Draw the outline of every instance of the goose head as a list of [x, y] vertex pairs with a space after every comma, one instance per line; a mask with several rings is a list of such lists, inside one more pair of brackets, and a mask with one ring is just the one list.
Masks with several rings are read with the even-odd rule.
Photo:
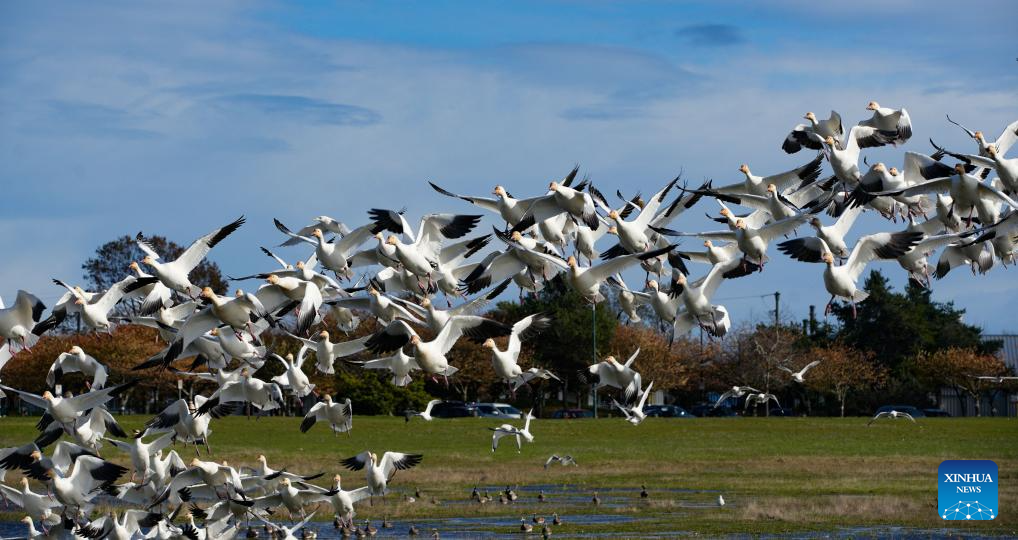
[[376, 297], [380, 295], [380, 293], [375, 287], [371, 286], [368, 290], [369, 295], [374, 296]]
[[818, 230], [822, 227], [822, 223], [819, 218], [815, 217], [814, 217], [809, 220], [808, 224], [817, 230]]
[[895, 177], [899, 175], [899, 170], [895, 167], [892, 166], [888, 171], [890, 175]]
[[420, 305], [423, 307], [427, 308], [431, 306], [432, 304], [430, 298], [425, 297], [425, 298], [421, 300]]
[[323, 240], [324, 234], [323, 236], [323, 231], [319, 228], [315, 228], [312, 233], [312, 235], [320, 240]]
[[713, 248], [713, 244], [711, 240], [706, 240], [703, 242], [703, 246], [708, 249], [709, 249]]
[[217, 326], [216, 328], [214, 328], [209, 331], [210, 335], [214, 336], [218, 336], [219, 334], [219, 330]]
[[680, 273], [679, 272], [675, 279], [675, 282], [679, 285], [684, 287], [687, 283], [687, 279], [685, 275], [686, 274]]
[[827, 136], [824, 140], [825, 143], [829, 146], [833, 148], [836, 146], [836, 142], [833, 136]]
[[146, 255], [142, 260], [141, 262], [146, 265], [153, 266], [155, 262], [155, 261], [150, 255]]
[[751, 175], [749, 166], [746, 164], [741, 164], [738, 170], [748, 177]]
[[618, 229], [617, 227], [613, 225], [614, 226], [609, 227], [606, 232], [613, 235], [618, 235]]
[[614, 209], [609, 212], [608, 216], [610, 219], [617, 220], [619, 219], [619, 213], [615, 210]]
[[569, 256], [567, 260], [567, 265], [572, 269], [576, 269], [577, 267], [577, 261], [575, 257], [576, 256]]
[[325, 394], [323, 400], [328, 404], [334, 403], [333, 402], [333, 400], [330, 394]]
[[329, 332], [326, 330], [321, 330], [323, 331], [319, 332], [319, 337], [325, 340], [329, 340]]
[[506, 197], [507, 193], [503, 186], [499, 185], [496, 185], [493, 190], [492, 193], [493, 194], [500, 197]]
[[777, 188], [775, 184], [771, 183], [769, 183], [766, 188], [767, 192], [772, 193], [770, 194], [776, 195], [777, 193]]
[[995, 144], [991, 144], [987, 146], [986, 152], [992, 157], [996, 157], [997, 155], [997, 150]]
[[70, 348], [68, 352], [75, 355], [82, 356], [85, 354], [83, 350], [80, 346], [75, 345]]
[[954, 168], [956, 173], [962, 177], [965, 173], [965, 167], [963, 164], [959, 163], [957, 164], [956, 164]]
[[984, 136], [982, 132], [980, 131], [975, 131], [973, 134], [973, 138], [981, 142], [984, 141]]
[[47, 390], [41, 395], [42, 399], [46, 400], [47, 401], [52, 401], [54, 398], [53, 394], [49, 391]]
[[129, 269], [135, 272], [140, 273], [141, 271], [140, 266], [136, 261], [132, 261], [129, 265]]
[[657, 281], [652, 279], [646, 282], [646, 286], [650, 289], [657, 291], [659, 290], [659, 285]]
[[834, 262], [834, 258], [833, 254], [829, 252], [826, 252], [822, 254], [822, 259], [825, 263], [829, 265], [833, 265]]
[[557, 182], [553, 181], [549, 183], [549, 188], [548, 186], [549, 191], [556, 192], [559, 190], [560, 186]]
[[409, 342], [413, 345], [415, 346], [421, 343], [421, 339], [418, 335], [414, 334], [415, 335], [411, 335]]
[[395, 235], [391, 235], [386, 239], [386, 244], [395, 246], [397, 244], [398, 240]]
[[245, 291], [241, 289], [237, 289], [235, 292], [235, 297], [238, 298], [244, 297], [246, 293], [245, 292]]
[[879, 109], [880, 107], [879, 103], [875, 101], [870, 101], [867, 106], [866, 109], [868, 110], [875, 111]]
[[881, 162], [877, 162], [877, 163], [873, 165], [872, 170], [880, 172], [882, 172], [886, 170], [886, 166]]
[[519, 231], [513, 231], [510, 236], [511, 239], [515, 242], [520, 242], [523, 238], [523, 234]]
[[271, 284], [276, 285], [279, 281], [279, 277], [274, 274], [270, 274], [266, 279], [267, 282]]
[[812, 123], [816, 123], [816, 118], [814, 113], [812, 112], [807, 112], [804, 116], [804, 118], [812, 122]]
[[483, 342], [482, 347], [490, 349], [495, 349], [496, 345], [495, 341], [491, 338], [488, 338]]
[[747, 229], [747, 225], [745, 221], [744, 220], [740, 218], [741, 219], [737, 219], [735, 223], [735, 227], [739, 229], [745, 230]]
[[726, 207], [725, 207], [721, 209], [720, 214], [726, 218], [730, 218], [732, 215], [731, 211]]
[[335, 474], [333, 479], [335, 484], [335, 488], [340, 490], [341, 486], [341, 475], [339, 474]]

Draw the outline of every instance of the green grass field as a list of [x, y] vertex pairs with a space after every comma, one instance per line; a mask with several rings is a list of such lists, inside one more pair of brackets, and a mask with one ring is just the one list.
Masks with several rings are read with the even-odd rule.
[[[650, 419], [636, 428], [618, 419], [582, 420], [536, 420], [531, 427], [536, 439], [518, 454], [508, 438], [495, 454], [490, 451], [490, 419], [464, 419], [404, 422], [402, 418], [355, 416], [353, 434], [335, 437], [321, 425], [301, 435], [298, 418], [233, 419], [214, 421], [211, 439], [214, 459], [245, 465], [264, 452], [271, 465], [305, 473], [342, 473], [346, 490], [364, 484], [362, 473], [342, 470], [339, 459], [367, 449], [375, 451], [395, 450], [425, 454], [421, 466], [397, 475], [392, 488], [410, 493], [420, 487], [424, 499], [410, 504], [391, 494], [384, 503], [358, 506], [358, 518], [511, 517], [558, 512], [568, 524], [556, 529], [556, 537], [593, 532], [669, 531], [712, 534], [754, 532], [834, 531], [844, 527], [899, 526], [929, 530], [946, 528], [970, 533], [1018, 535], [1018, 421], [1011, 419], [923, 419], [918, 426], [905, 421], [888, 421], [865, 427], [866, 419], [794, 418]], [[944, 459], [992, 459], [999, 465], [1000, 516], [993, 522], [943, 522], [937, 516], [937, 466]], [[514, 505], [465, 503], [473, 486], [544, 485], [550, 501], [540, 505], [530, 490]], [[33, 438], [35, 418], [0, 418], [0, 447], [23, 444]], [[569, 517], [582, 514], [619, 515], [630, 519], [594, 524], [568, 525]], [[574, 455], [580, 466], [543, 468], [544, 460], [553, 453]], [[129, 465], [125, 455], [111, 449], [103, 456]], [[589, 501], [595, 488], [607, 502], [597, 508]], [[125, 429], [140, 426], [144, 417], [123, 418]], [[646, 484], [651, 496], [644, 502], [638, 497], [640, 484]], [[728, 504], [721, 508], [711, 507], [720, 492]], [[177, 446], [186, 462], [195, 452]]]

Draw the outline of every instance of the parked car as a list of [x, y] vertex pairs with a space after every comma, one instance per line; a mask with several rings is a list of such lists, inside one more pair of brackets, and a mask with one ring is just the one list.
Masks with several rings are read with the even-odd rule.
[[591, 411], [583, 409], [561, 409], [554, 412], [551, 417], [553, 419], [565, 419], [588, 418], [592, 418], [593, 414]]
[[676, 405], [652, 405], [644, 408], [644, 413], [650, 417], [677, 418], [695, 418], [695, 416], [681, 407]]
[[793, 409], [773, 406], [769, 410], [769, 416], [792, 417], [796, 415]]
[[713, 404], [701, 404], [694, 407], [691, 412], [697, 417], [734, 417], [739, 416], [739, 413], [728, 407], [723, 406], [714, 408]]
[[502, 403], [475, 403], [470, 406], [475, 408], [479, 417], [486, 417], [512, 419], [521, 419], [523, 413], [518, 409], [510, 405]]
[[942, 409], [938, 408], [929, 408], [927, 409], [923, 409], [923, 413], [928, 417], [950, 417], [951, 415], [950, 413]]
[[926, 414], [921, 410], [914, 406], [906, 405], [886, 405], [877, 409], [876, 414], [884, 412], [896, 411], [909, 414], [914, 418], [926, 417]]
[[434, 406], [431, 413], [433, 417], [438, 418], [472, 417], [477, 416], [476, 408], [461, 401], [444, 401]]

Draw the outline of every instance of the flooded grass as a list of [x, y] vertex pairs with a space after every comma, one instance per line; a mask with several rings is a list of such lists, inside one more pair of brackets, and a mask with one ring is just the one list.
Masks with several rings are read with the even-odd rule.
[[[212, 459], [247, 465], [259, 454], [266, 454], [269, 464], [296, 472], [340, 472], [348, 489], [363, 484], [362, 472], [343, 471], [338, 460], [366, 449], [418, 452], [426, 456], [420, 467], [398, 473], [392, 485], [396, 493], [357, 508], [358, 520], [370, 519], [377, 527], [386, 516], [396, 527], [379, 530], [379, 537], [405, 536], [411, 522], [425, 533], [437, 527], [443, 538], [480, 538], [519, 533], [520, 519], [559, 513], [566, 524], [553, 528], [554, 538], [657, 538], [694, 535], [739, 535], [747, 533], [808, 538], [886, 537], [1013, 536], [1018, 535], [1018, 517], [1007, 508], [1018, 508], [1018, 422], [1005, 419], [927, 419], [922, 430], [906, 424], [891, 423], [865, 428], [865, 419], [651, 419], [635, 429], [618, 419], [570, 421], [536, 420], [532, 428], [536, 439], [519, 453], [509, 447], [490, 452], [489, 420], [461, 419], [405, 424], [401, 418], [356, 417], [352, 435], [335, 437], [323, 430], [300, 434], [296, 418], [226, 419], [213, 423]], [[940, 520], [936, 512], [936, 469], [943, 459], [992, 459], [998, 463], [1001, 515], [996, 521], [960, 524]], [[21, 444], [35, 437], [34, 418], [0, 418], [0, 447]], [[574, 455], [579, 467], [542, 466], [551, 453]], [[499, 504], [498, 493], [510, 485], [520, 497], [514, 504]], [[468, 498], [474, 486], [495, 500], [482, 505]], [[129, 465], [123, 453], [107, 448], [102, 456]], [[122, 421], [127, 430], [138, 427], [146, 418], [129, 416]], [[319, 538], [338, 538], [328, 523], [320, 525]], [[16, 521], [21, 515], [0, 513], [0, 521]], [[0, 536], [15, 536], [23, 531], [0, 528]], [[187, 462], [194, 449], [176, 447]], [[399, 494], [414, 496], [418, 487], [422, 496], [412, 503]], [[640, 499], [641, 484], [646, 484], [651, 497]], [[717, 495], [724, 495], [727, 505], [718, 507]], [[595, 489], [602, 504], [591, 503]], [[9, 483], [17, 481], [17, 473], [7, 475]], [[318, 516], [332, 519], [325, 507]], [[547, 502], [536, 500], [542, 490]]]

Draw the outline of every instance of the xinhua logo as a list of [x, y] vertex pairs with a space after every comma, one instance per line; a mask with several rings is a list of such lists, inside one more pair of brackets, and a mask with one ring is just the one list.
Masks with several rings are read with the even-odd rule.
[[938, 470], [938, 495], [939, 513], [944, 520], [994, 520], [998, 514], [998, 466], [991, 460], [946, 460], [941, 463]]

